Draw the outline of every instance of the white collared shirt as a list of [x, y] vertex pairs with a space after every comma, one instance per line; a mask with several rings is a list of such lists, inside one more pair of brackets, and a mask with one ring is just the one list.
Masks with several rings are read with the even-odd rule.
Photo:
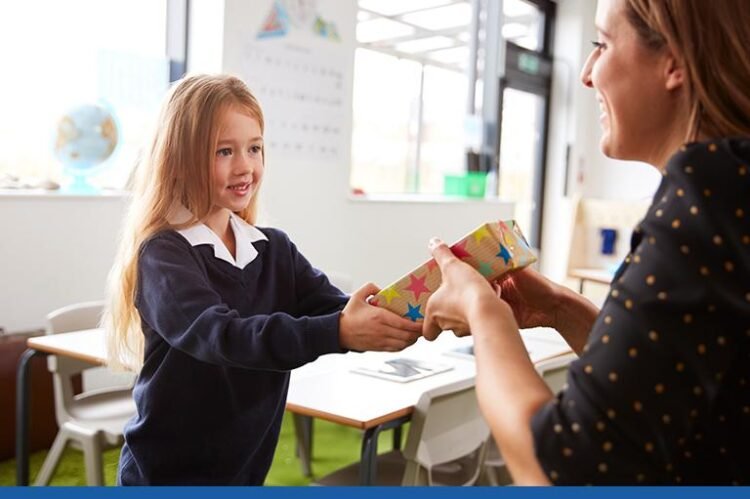
[[[215, 257], [231, 264], [242, 270], [258, 256], [258, 252], [252, 244], [258, 241], [263, 240], [268, 241], [267, 237], [258, 229], [235, 214], [230, 213], [230, 222], [235, 239], [236, 260], [231, 254], [219, 236], [203, 223], [199, 223], [187, 228], [176, 231], [181, 235], [194, 247], [203, 244], [207, 244], [213, 247]], [[179, 206], [169, 220], [173, 224], [188, 220], [193, 215], [183, 206]]]

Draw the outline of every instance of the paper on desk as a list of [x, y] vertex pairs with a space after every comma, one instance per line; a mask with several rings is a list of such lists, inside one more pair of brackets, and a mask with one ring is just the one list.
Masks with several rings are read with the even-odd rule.
[[402, 383], [424, 378], [429, 376], [451, 370], [453, 366], [449, 364], [435, 362], [418, 359], [403, 357], [399, 357], [366, 363], [353, 367], [352, 372], [376, 377]]

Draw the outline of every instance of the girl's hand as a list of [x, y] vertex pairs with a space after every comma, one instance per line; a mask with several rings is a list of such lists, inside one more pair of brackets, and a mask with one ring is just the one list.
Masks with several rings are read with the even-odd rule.
[[559, 286], [531, 268], [526, 268], [514, 272], [499, 280], [495, 285], [498, 296], [508, 303], [511, 307], [516, 320], [520, 328], [543, 327], [555, 327], [557, 322], [556, 318], [559, 301]]
[[422, 328], [421, 324], [403, 318], [388, 310], [371, 305], [366, 301], [368, 297], [381, 291], [376, 285], [369, 282], [353, 293], [350, 299], [341, 313], [340, 322], [339, 340], [342, 347], [350, 350], [359, 351], [373, 350], [378, 351], [399, 351], [413, 344], [420, 337]]
[[432, 254], [441, 270], [442, 278], [442, 284], [434, 294], [429, 298], [425, 310], [425, 317], [423, 331], [423, 336], [429, 340], [433, 340], [444, 330], [451, 330], [458, 336], [470, 335], [469, 321], [473, 310], [481, 304], [486, 303], [492, 304], [501, 303], [489, 282], [478, 272], [467, 264], [461, 261], [454, 255], [446, 244], [437, 239], [433, 238], [429, 246]]

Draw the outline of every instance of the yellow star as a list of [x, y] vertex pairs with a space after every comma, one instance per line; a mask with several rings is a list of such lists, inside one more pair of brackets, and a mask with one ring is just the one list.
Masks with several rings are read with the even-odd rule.
[[390, 304], [391, 300], [396, 297], [400, 297], [400, 295], [396, 290], [396, 289], [392, 287], [388, 287], [388, 288], [381, 290], [378, 294], [386, 298], [387, 305], [388, 304]]
[[512, 252], [514, 250], [516, 245], [516, 241], [515, 234], [509, 231], [504, 231], [503, 234], [503, 238], [505, 243], [509, 248]]
[[486, 224], [485, 224], [475, 231], [473, 233], [474, 238], [477, 243], [480, 243], [483, 239], [487, 237], [491, 237], [491, 234]]

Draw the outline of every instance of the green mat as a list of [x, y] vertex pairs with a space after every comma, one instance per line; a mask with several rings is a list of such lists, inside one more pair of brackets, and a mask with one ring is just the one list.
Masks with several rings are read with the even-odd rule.
[[[359, 460], [362, 433], [355, 429], [315, 419], [314, 426], [313, 455], [312, 464], [313, 478], [322, 476], [341, 467]], [[266, 484], [274, 486], [296, 486], [309, 484], [312, 479], [303, 475], [299, 460], [295, 455], [295, 441], [292, 417], [287, 412], [283, 420], [280, 438]], [[65, 486], [75, 486], [86, 485], [82, 453], [68, 448], [62, 459], [50, 485]], [[119, 449], [112, 449], [104, 453], [104, 465], [105, 481], [107, 485], [114, 485], [119, 454]], [[0, 462], [0, 486], [15, 485], [15, 459]], [[30, 464], [30, 475], [33, 480], [46, 455], [46, 450], [32, 454]], [[378, 448], [380, 453], [392, 449], [392, 431], [380, 435]]]

